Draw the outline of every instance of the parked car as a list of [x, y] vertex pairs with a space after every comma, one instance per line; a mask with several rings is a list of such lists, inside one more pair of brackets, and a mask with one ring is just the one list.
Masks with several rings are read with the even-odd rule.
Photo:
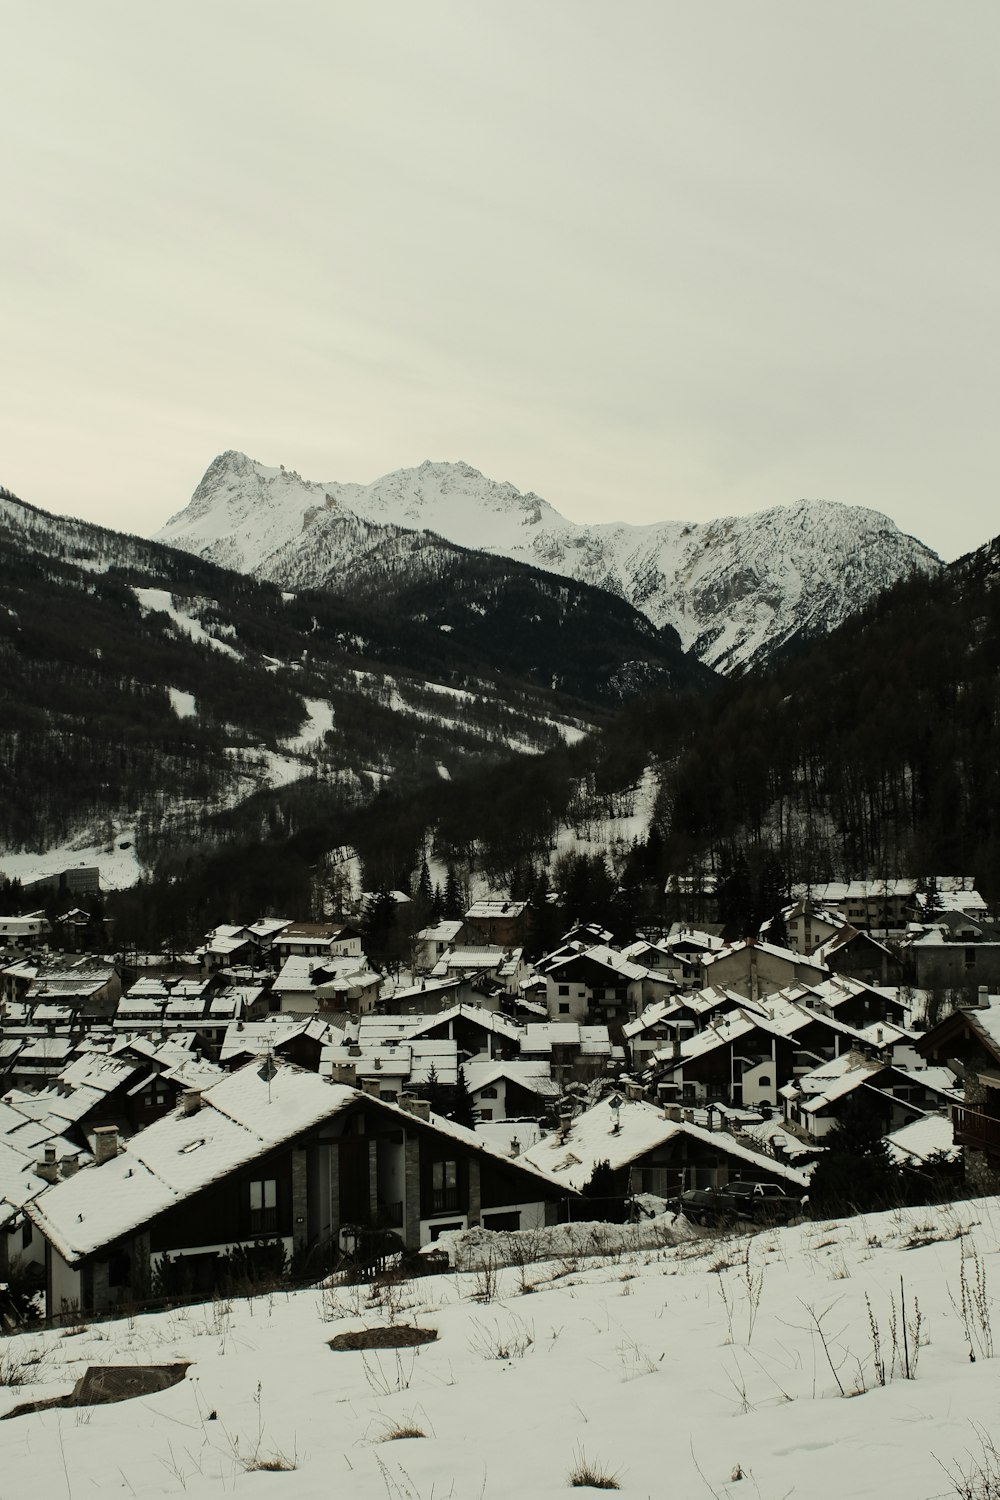
[[761, 1224], [786, 1223], [803, 1213], [802, 1198], [786, 1193], [778, 1184], [735, 1181], [723, 1188], [693, 1189], [683, 1192], [673, 1205], [676, 1211], [698, 1224], [718, 1224], [743, 1220]]

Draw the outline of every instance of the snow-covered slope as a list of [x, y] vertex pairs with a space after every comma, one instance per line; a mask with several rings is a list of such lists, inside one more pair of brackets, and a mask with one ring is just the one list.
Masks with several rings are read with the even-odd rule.
[[[659, 1249], [621, 1251], [622, 1231], [610, 1225], [573, 1226], [591, 1245], [538, 1262], [543, 1236], [524, 1236], [523, 1266], [229, 1299], [3, 1339], [5, 1365], [27, 1384], [0, 1386], [0, 1417], [22, 1404], [67, 1396], [88, 1366], [191, 1363], [178, 1385], [124, 1404], [41, 1410], [0, 1422], [0, 1455], [6, 1496], [278, 1497], [291, 1500], [564, 1500], [578, 1469], [616, 1476], [612, 1487], [633, 1500], [926, 1500], [997, 1495], [997, 1484], [960, 1487], [976, 1464], [999, 1475], [994, 1337], [998, 1199], [984, 1199], [740, 1237], [700, 1237]], [[331, 1338], [397, 1323], [435, 1330], [437, 1338], [419, 1348], [331, 1350]], [[578, 1473], [579, 1494], [595, 1494]]]
[[915, 570], [931, 573], [941, 565], [935, 554], [878, 511], [809, 499], [749, 516], [694, 523], [582, 525], [565, 519], [540, 497], [488, 478], [464, 463], [430, 463], [390, 473], [368, 485], [310, 482], [283, 468], [268, 468], [240, 453], [226, 452], [212, 462], [187, 507], [169, 520], [157, 538], [236, 569], [274, 580], [332, 584], [364, 564], [364, 555], [382, 543], [404, 557], [414, 549], [405, 531], [430, 531], [460, 545], [506, 556], [601, 587], [629, 601], [658, 626], [674, 626], [684, 645], [717, 670], [737, 670], [766, 658], [796, 636], [830, 630], [895, 581]]

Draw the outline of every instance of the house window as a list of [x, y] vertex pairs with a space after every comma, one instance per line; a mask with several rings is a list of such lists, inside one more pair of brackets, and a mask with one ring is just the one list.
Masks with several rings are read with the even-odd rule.
[[459, 1206], [458, 1179], [458, 1164], [456, 1160], [433, 1161], [431, 1171], [431, 1190], [432, 1212], [437, 1213], [457, 1210]]
[[432, 1243], [437, 1241], [440, 1235], [450, 1232], [462, 1230], [466, 1227], [463, 1220], [453, 1222], [449, 1222], [431, 1226], [430, 1231], [430, 1238]]
[[561, 996], [569, 994], [569, 988], [568, 984], [560, 984], [558, 987], [558, 994]]
[[965, 966], [967, 968], [975, 967], [976, 957], [975, 948], [966, 948], [964, 956]]
[[488, 1099], [498, 1099], [498, 1092], [496, 1088], [492, 1086], [486, 1086], [480, 1090], [480, 1097]]
[[251, 1231], [256, 1233], [274, 1230], [277, 1226], [277, 1184], [275, 1179], [251, 1180], [249, 1188], [250, 1224]]
[[758, 1081], [758, 1087], [765, 1088], [769, 1088], [771, 1085], [771, 1081], [770, 1077], [766, 1075], [762, 1075]]
[[558, 1014], [568, 1014], [570, 1011], [570, 1006], [568, 1002], [564, 1002], [558, 1004]]
[[521, 1226], [520, 1222], [521, 1216], [520, 1210], [510, 1210], [483, 1215], [483, 1227], [495, 1231], [518, 1231]]
[[108, 1264], [108, 1282], [109, 1288], [121, 1288], [130, 1286], [130, 1256], [126, 1251], [120, 1250], [110, 1256]]
[[481, 1108], [478, 1113], [480, 1121], [492, 1121], [493, 1117], [493, 1108]]

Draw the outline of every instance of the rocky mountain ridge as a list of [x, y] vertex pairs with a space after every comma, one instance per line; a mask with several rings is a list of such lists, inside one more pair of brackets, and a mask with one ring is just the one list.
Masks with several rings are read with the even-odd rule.
[[342, 587], [366, 577], [377, 588], [386, 569], [406, 572], [424, 548], [440, 548], [441, 541], [513, 559], [602, 588], [633, 605], [657, 627], [675, 629], [683, 647], [717, 670], [736, 673], [768, 660], [794, 640], [824, 634], [910, 572], [933, 574], [942, 566], [933, 552], [878, 511], [822, 500], [804, 500], [751, 515], [696, 522], [578, 524], [564, 518], [540, 496], [488, 478], [466, 463], [425, 463], [388, 474], [368, 485], [310, 482], [290, 470], [266, 467], [241, 453], [227, 452], [213, 460], [189, 503], [159, 531], [158, 539], [238, 570], [288, 586]]

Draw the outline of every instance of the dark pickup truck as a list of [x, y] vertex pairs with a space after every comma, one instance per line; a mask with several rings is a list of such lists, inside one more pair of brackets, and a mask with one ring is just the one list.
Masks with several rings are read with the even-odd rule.
[[672, 1206], [695, 1224], [716, 1225], [744, 1220], [757, 1224], [785, 1224], [803, 1213], [802, 1198], [787, 1193], [775, 1184], [733, 1181], [724, 1188], [694, 1189], [682, 1193]]

